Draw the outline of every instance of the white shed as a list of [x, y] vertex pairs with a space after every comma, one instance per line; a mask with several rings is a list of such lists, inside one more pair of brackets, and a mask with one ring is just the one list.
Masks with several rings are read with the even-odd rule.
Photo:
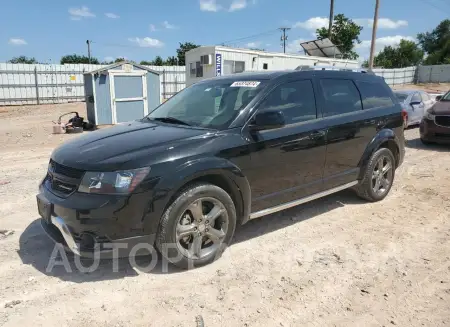
[[287, 70], [294, 69], [302, 65], [330, 65], [338, 67], [359, 68], [360, 64], [356, 61], [351, 60], [323, 57], [319, 57], [271, 52], [259, 51], [226, 47], [222, 46], [204, 46], [193, 49], [187, 52], [185, 56], [186, 68], [186, 87], [203, 79], [247, 71], [280, 70]]

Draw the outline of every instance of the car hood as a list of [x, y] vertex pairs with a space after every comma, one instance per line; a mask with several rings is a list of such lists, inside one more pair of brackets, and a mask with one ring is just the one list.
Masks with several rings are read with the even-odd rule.
[[431, 112], [432, 112], [437, 115], [450, 115], [450, 101], [439, 101], [434, 104], [431, 110]]
[[53, 151], [51, 158], [58, 163], [70, 167], [85, 170], [114, 170], [136, 168], [142, 165], [143, 158], [147, 160], [162, 152], [191, 143], [197, 139], [203, 139], [211, 137], [213, 133], [208, 130], [197, 128], [193, 128], [186, 126], [172, 125], [151, 121], [136, 121], [128, 123], [122, 124], [111, 127], [97, 130], [93, 132], [87, 132], [83, 135], [62, 145]]

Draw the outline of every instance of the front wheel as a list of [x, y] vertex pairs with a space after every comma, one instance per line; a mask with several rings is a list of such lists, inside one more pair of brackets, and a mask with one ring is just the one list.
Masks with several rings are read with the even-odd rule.
[[395, 160], [394, 156], [390, 150], [386, 148], [381, 148], [374, 153], [373, 153], [365, 169], [363, 178], [355, 188], [358, 195], [363, 198], [372, 202], [380, 201], [386, 197], [392, 186], [395, 175]]
[[212, 262], [219, 258], [226, 247], [230, 243], [233, 236], [236, 224], [236, 212], [234, 203], [228, 193], [221, 188], [211, 184], [201, 183], [191, 185], [179, 194], [162, 216], [156, 240], [156, 246], [166, 260], [183, 269], [198, 267]]

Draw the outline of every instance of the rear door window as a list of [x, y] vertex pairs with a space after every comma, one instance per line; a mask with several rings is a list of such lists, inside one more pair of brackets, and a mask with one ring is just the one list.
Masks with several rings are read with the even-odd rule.
[[352, 80], [340, 79], [321, 79], [320, 81], [321, 91], [325, 101], [325, 104], [323, 112], [324, 117], [349, 113], [362, 110], [362, 106], [360, 94]]
[[261, 110], [280, 110], [284, 115], [286, 124], [293, 124], [318, 118], [317, 116], [314, 91], [311, 80], [301, 80], [282, 84], [275, 88], [261, 104]]
[[360, 92], [362, 99], [363, 109], [369, 109], [381, 107], [388, 107], [393, 106], [393, 102], [388, 91], [380, 83], [356, 81], [356, 84]]
[[422, 99], [419, 93], [415, 93], [412, 97], [411, 102], [422, 102]]

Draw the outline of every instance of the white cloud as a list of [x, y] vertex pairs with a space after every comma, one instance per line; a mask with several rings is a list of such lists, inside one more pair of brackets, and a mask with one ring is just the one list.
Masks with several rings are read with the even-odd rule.
[[128, 40], [133, 43], [134, 43], [141, 47], [152, 47], [159, 48], [164, 46], [164, 44], [162, 41], [148, 37], [141, 38], [137, 37], [133, 37], [135, 38], [129, 38]]
[[[375, 48], [375, 53], [377, 53], [381, 51], [386, 46], [395, 46], [399, 45], [400, 41], [403, 39], [411, 41], [416, 41], [414, 37], [409, 36], [395, 35], [396, 36], [391, 36], [381, 37], [376, 39]], [[361, 44], [357, 44], [356, 43], [355, 48], [362, 57], [366, 57], [368, 56], [368, 52], [370, 49], [371, 44], [371, 40], [363, 40]]]
[[230, 6], [229, 11], [231, 12], [241, 10], [246, 8], [247, 6], [247, 1], [245, 0], [233, 0], [233, 1]]
[[217, 12], [223, 8], [218, 4], [216, 0], [200, 0], [200, 10], [202, 11]]
[[246, 44], [247, 47], [250, 48], [258, 48], [261, 44], [262, 43], [258, 41], [256, 42], [251, 42]]
[[105, 13], [105, 16], [112, 19], [116, 19], [120, 18], [120, 16], [113, 13]]
[[24, 39], [18, 38], [10, 38], [8, 42], [10, 45], [14, 45], [18, 46], [23, 45], [27, 45], [27, 43]]
[[164, 28], [169, 29], [174, 29], [178, 28], [176, 26], [171, 24], [167, 21], [164, 21], [163, 24]]
[[149, 27], [150, 31], [153, 32], [157, 31], [156, 26], [154, 24], [150, 24]]
[[[199, 0], [200, 6], [200, 11], [206, 11], [213, 12], [224, 11], [233, 12], [245, 9], [250, 5], [256, 5], [258, 0], [226, 0], [228, 1], [222, 0]], [[228, 4], [230, 4], [229, 6], [228, 8]]]
[[[397, 20], [397, 21], [387, 18], [379, 18], [378, 23], [378, 28], [381, 29], [395, 29], [408, 26], [408, 22], [404, 20]], [[366, 27], [372, 28], [374, 20], [369, 18], [361, 18], [357, 19], [354, 19], [354, 22], [361, 26]]]
[[71, 16], [70, 19], [73, 20], [80, 20], [83, 18], [92, 18], [97, 16], [95, 14], [91, 12], [89, 8], [85, 6], [83, 6], [79, 8], [69, 8], [69, 10], [68, 11]]
[[104, 61], [107, 62], [111, 62], [115, 60], [114, 57], [110, 56], [108, 56], [104, 58]]
[[289, 53], [296, 53], [303, 52], [303, 49], [300, 44], [301, 43], [307, 41], [304, 39], [300, 38], [288, 43], [286, 46], [286, 52]]
[[323, 27], [327, 27], [329, 22], [329, 19], [325, 17], [313, 17], [303, 22], [298, 22], [293, 25], [294, 28], [301, 28], [311, 30], [315, 30]]

